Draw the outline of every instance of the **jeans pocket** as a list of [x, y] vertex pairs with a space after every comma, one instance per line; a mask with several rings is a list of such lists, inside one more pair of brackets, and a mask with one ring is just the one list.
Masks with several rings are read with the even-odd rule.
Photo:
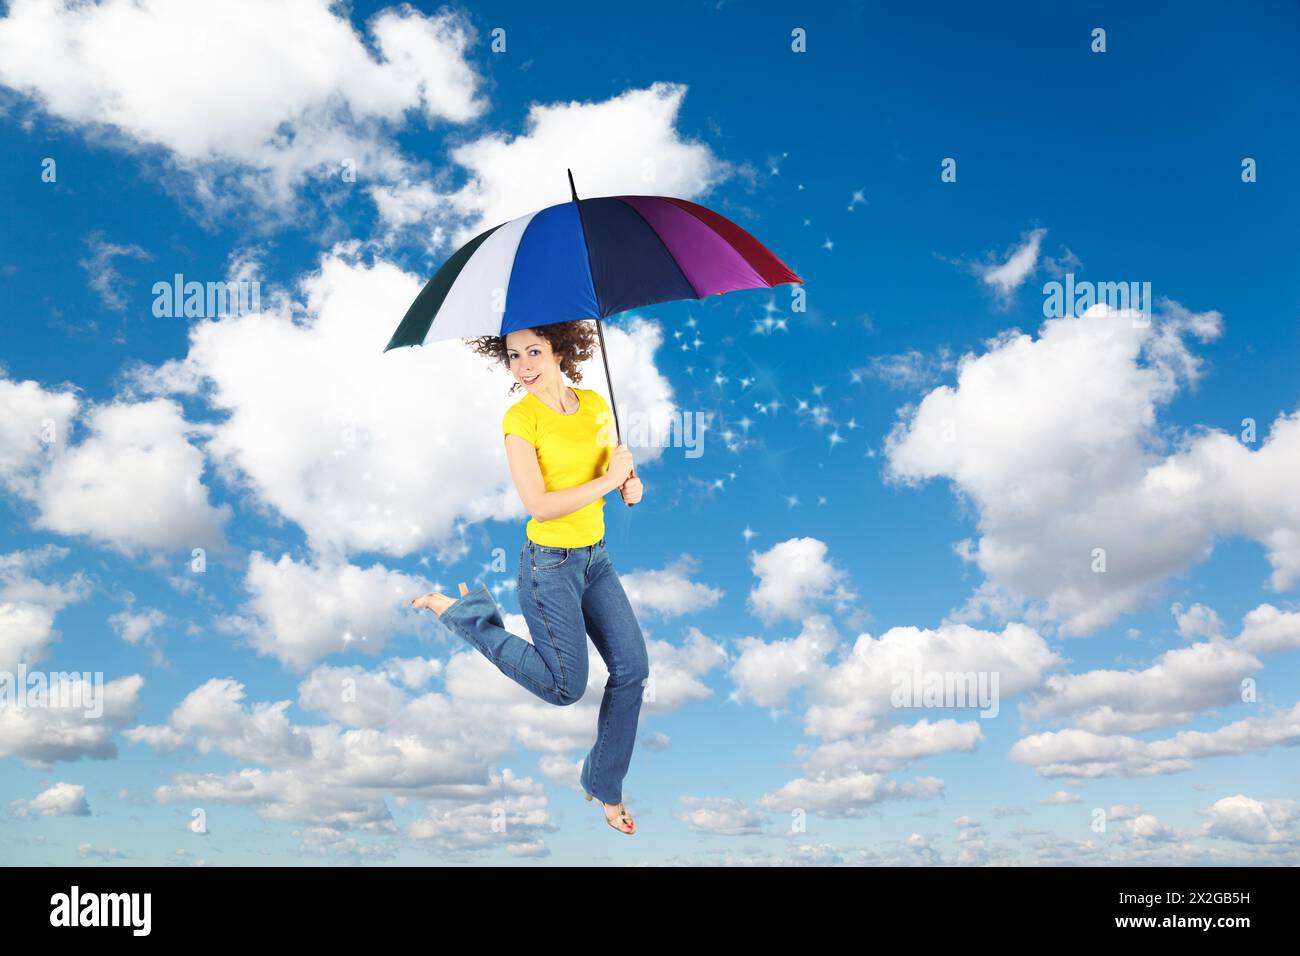
[[570, 549], [564, 548], [557, 548], [534, 545], [532, 561], [534, 570], [545, 571], [554, 570], [564, 565], [568, 558]]

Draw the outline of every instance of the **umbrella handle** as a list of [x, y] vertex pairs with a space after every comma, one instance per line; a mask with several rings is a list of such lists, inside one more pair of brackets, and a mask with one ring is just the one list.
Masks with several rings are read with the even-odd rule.
[[[635, 466], [633, 466], [629, 475], [629, 479], [636, 477]], [[624, 502], [627, 507], [632, 507], [636, 504], [633, 502]], [[621, 485], [620, 488], [621, 491]]]

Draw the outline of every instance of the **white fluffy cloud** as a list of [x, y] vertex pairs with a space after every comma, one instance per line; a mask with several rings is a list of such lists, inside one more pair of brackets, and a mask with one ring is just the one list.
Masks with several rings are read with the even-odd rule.
[[1191, 639], [1220, 637], [1223, 631], [1222, 623], [1213, 609], [1197, 603], [1184, 611], [1179, 604], [1175, 604], [1172, 609], [1175, 615], [1179, 634], [1185, 638]]
[[20, 664], [32, 665], [43, 658], [49, 646], [59, 636], [53, 625], [55, 617], [65, 606], [86, 599], [92, 591], [91, 583], [82, 571], [75, 574], [63, 584], [47, 584], [35, 577], [36, 572], [51, 562], [67, 555], [68, 549], [47, 545], [42, 548], [0, 555], [0, 670], [16, 671]]
[[1126, 822], [1125, 826], [1132, 835], [1144, 840], [1156, 842], [1163, 842], [1178, 839], [1177, 831], [1163, 824], [1156, 816], [1149, 814], [1142, 814]]
[[1012, 250], [1005, 261], [997, 265], [987, 267], [981, 274], [982, 281], [993, 289], [1001, 299], [1006, 300], [1033, 272], [1037, 263], [1042, 240], [1046, 233], [1046, 229], [1039, 228], [1031, 231], [1017, 247]]
[[54, 639], [54, 612], [48, 608], [26, 602], [20, 603], [5, 601], [0, 603], [0, 670], [14, 670], [24, 663], [30, 664], [42, 658], [47, 645]]
[[30, 800], [18, 800], [10, 802], [10, 810], [13, 815], [19, 817], [54, 816], [86, 816], [90, 814], [89, 804], [86, 799], [84, 786], [59, 781]]
[[877, 639], [862, 633], [851, 651], [833, 664], [814, 658], [813, 645], [827, 651], [836, 644], [825, 637], [811, 638], [809, 621], [800, 637], [773, 647], [747, 640], [731, 673], [740, 694], [771, 704], [780, 699], [783, 691], [802, 685], [805, 689], [804, 731], [823, 738], [816, 748], [799, 747], [803, 776], [768, 794], [759, 803], [767, 809], [785, 809], [797, 804], [825, 816], [855, 815], [878, 799], [902, 797], [927, 798], [943, 789], [938, 778], [923, 778], [930, 783], [902, 784], [885, 776], [918, 760], [951, 752], [973, 752], [984, 737], [979, 721], [922, 718], [910, 724], [897, 723], [903, 713], [892, 703], [897, 678], [924, 675], [986, 676], [985, 689], [996, 692], [992, 703], [999, 708], [1007, 699], [1038, 685], [1047, 671], [1063, 663], [1032, 628], [1011, 623], [999, 634], [950, 623], [932, 631], [909, 627], [893, 627]]
[[1027, 736], [1016, 743], [1009, 753], [1011, 759], [1032, 767], [1042, 777], [1100, 778], [1114, 776], [1135, 777], [1178, 773], [1192, 768], [1194, 759], [1250, 753], [1278, 746], [1292, 746], [1300, 741], [1300, 703], [1290, 710], [1267, 716], [1245, 718], [1209, 732], [1183, 731], [1167, 739], [1145, 740], [1118, 734], [1109, 735], [1073, 728]]
[[[674, 127], [686, 93], [685, 85], [659, 82], [645, 89], [633, 89], [604, 101], [531, 104], [522, 135], [492, 132], [451, 149], [450, 160], [465, 170], [466, 184], [454, 193], [443, 193], [426, 181], [415, 179], [370, 188], [382, 221], [392, 233], [419, 224], [424, 234], [441, 241], [450, 232], [450, 247], [455, 249], [486, 228], [571, 198], [565, 169], [572, 169], [580, 198], [625, 194], [649, 194], [693, 198], [734, 173], [732, 165], [717, 158], [706, 144], [683, 139]], [[552, 176], [538, 176], [537, 170], [552, 170]]]
[[494, 772], [488, 785], [472, 789], [468, 794], [429, 799], [424, 814], [410, 825], [408, 832], [413, 839], [464, 852], [494, 847], [504, 843], [507, 852], [516, 857], [535, 857], [548, 855], [542, 837], [553, 830], [544, 789], [540, 783], [529, 778], [519, 778], [507, 769], [498, 774]]
[[[0, 708], [0, 758], [15, 756], [31, 767], [48, 768], [60, 761], [74, 761], [80, 758], [111, 759], [118, 754], [113, 735], [135, 719], [140, 705], [139, 693], [144, 681], [139, 675], [131, 675], [102, 683], [77, 678], [69, 683], [75, 696], [57, 699], [44, 706], [16, 706], [9, 702]], [[102, 711], [99, 716], [93, 716], [95, 695], [100, 695]]]
[[740, 652], [730, 671], [738, 698], [776, 707], [796, 687], [806, 688], [805, 733], [832, 739], [850, 737], [873, 730], [878, 721], [895, 719], [901, 711], [892, 703], [896, 684], [917, 674], [990, 675], [997, 673], [999, 702], [1039, 685], [1045, 674], [1063, 663], [1036, 631], [1022, 624], [1010, 624], [1000, 633], [947, 623], [934, 630], [908, 626], [891, 628], [877, 638], [861, 633], [850, 652], [832, 665], [822, 658], [838, 645], [828, 618], [817, 616], [808, 620], [798, 638], [768, 642], [749, 637], [739, 642]]
[[1300, 648], [1300, 613], [1281, 611], [1266, 603], [1245, 614], [1238, 637], [1226, 641], [1221, 635], [1222, 625], [1213, 609], [1198, 605], [1186, 613], [1174, 606], [1180, 634], [1209, 634], [1209, 639], [1165, 652], [1144, 669], [1097, 669], [1084, 672], [1049, 676], [1040, 692], [1020, 709], [1026, 719], [1067, 718], [1073, 727], [1098, 734], [1134, 732], [1187, 722], [1205, 709], [1241, 702], [1243, 680], [1260, 671], [1263, 663], [1255, 656]]
[[914, 408], [905, 409], [885, 445], [890, 476], [907, 482], [942, 477], [973, 504], [978, 515], [979, 540], [961, 543], [960, 552], [986, 575], [988, 587], [975, 596], [988, 609], [1002, 596], [1037, 602], [1034, 610], [1074, 633], [1089, 633], [1150, 600], [1165, 579], [1208, 557], [1218, 536], [1246, 535], [1264, 543], [1274, 568], [1272, 587], [1282, 590], [1300, 580], [1300, 500], [1293, 492], [1294, 476], [1300, 469], [1300, 415], [1278, 417], [1263, 445], [1254, 451], [1223, 432], [1211, 430], [1184, 435], [1176, 449], [1162, 453], [1157, 413], [1201, 368], [1185, 340], [1214, 338], [1222, 327], [1217, 313], [1194, 314], [1167, 300], [1153, 321], [1143, 324], [1134, 313], [1095, 306], [1081, 317], [1047, 320], [1035, 338], [1011, 331], [960, 362], [956, 385], [934, 389]]
[[1217, 801], [1202, 813], [1205, 818], [1204, 831], [1207, 836], [1218, 837], [1249, 844], [1292, 844], [1300, 842], [1300, 835], [1296, 825], [1300, 818], [1300, 802], [1293, 800], [1257, 800], [1240, 793]]
[[139, 611], [126, 611], [110, 616], [109, 622], [118, 632], [121, 638], [131, 644], [148, 643], [152, 640], [155, 630], [167, 621], [166, 615], [158, 609], [146, 608]]
[[1039, 800], [1040, 805], [1066, 805], [1082, 802], [1082, 795], [1062, 790], [1059, 790]]
[[764, 814], [738, 800], [713, 797], [700, 797], [682, 796], [677, 799], [684, 809], [674, 813], [674, 817], [687, 825], [692, 832], [731, 836], [744, 836], [762, 833], [766, 818]]
[[203, 452], [190, 439], [191, 434], [205, 429], [187, 424], [179, 404], [162, 398], [140, 403], [116, 402], [91, 408], [85, 419], [90, 434], [74, 445], [57, 444], [32, 496], [40, 514], [32, 521], [35, 528], [71, 536], [85, 535], [103, 546], [131, 555], [198, 548], [217, 553], [228, 551], [223, 528], [233, 513], [228, 505], [212, 506], [202, 479], [205, 463]]
[[[690, 703], [704, 700], [712, 696], [712, 691], [703, 681], [704, 676], [727, 659], [725, 649], [691, 626], [679, 644], [648, 638], [646, 642], [650, 664], [650, 684], [654, 690], [653, 699], [644, 699], [642, 713], [669, 712]], [[596, 686], [603, 688], [607, 670]]]
[[1258, 671], [1263, 664], [1253, 655], [1224, 642], [1201, 642], [1189, 648], [1180, 648], [1165, 652], [1153, 665], [1141, 670], [1098, 670], [1048, 677], [1040, 699], [1022, 705], [1021, 716], [1034, 720], [1068, 715], [1072, 726], [1095, 733], [1133, 732], [1190, 721], [1202, 709], [1240, 702], [1242, 680]]
[[790, 639], [765, 641], [757, 637], [743, 637], [737, 641], [737, 658], [730, 671], [730, 676], [736, 688], [732, 698], [740, 702], [750, 702], [765, 707], [778, 707], [794, 689], [826, 680], [831, 670], [826, 661], [827, 656], [841, 641], [828, 615], [816, 614], [806, 618], [799, 634]]
[[1243, 617], [1242, 627], [1234, 641], [1235, 646], [1250, 653], [1269, 654], [1289, 650], [1300, 649], [1300, 612], [1284, 612], [1269, 604], [1261, 604]]
[[270, 655], [292, 670], [303, 671], [329, 654], [353, 651], [371, 655], [382, 653], [389, 638], [395, 633], [415, 631], [419, 620], [407, 605], [412, 598], [430, 590], [425, 580], [376, 565], [364, 568], [349, 564], [314, 566], [296, 561], [286, 554], [274, 562], [256, 550], [250, 557], [244, 584], [251, 597], [242, 614], [222, 620], [223, 629], [244, 634], [257, 652]]
[[[114, 263], [116, 258], [127, 257], [148, 261], [154, 258], [149, 252], [136, 244], [116, 244], [105, 240], [102, 231], [94, 231], [86, 239], [91, 251], [89, 257], [78, 262], [86, 273], [87, 283], [107, 309], [121, 313], [126, 312], [127, 302], [123, 292], [124, 282]], [[125, 339], [120, 334], [114, 337], [115, 344], [123, 343]]]
[[83, 536], [127, 555], [200, 547], [219, 554], [227, 550], [223, 527], [231, 515], [229, 505], [213, 506], [203, 481], [205, 459], [198, 442], [205, 432], [203, 425], [189, 425], [177, 403], [160, 398], [145, 402], [116, 401], [84, 408], [72, 390], [50, 390], [33, 381], [16, 382], [0, 375], [0, 486], [37, 509], [31, 527], [70, 536]]
[[804, 774], [833, 774], [853, 771], [872, 772], [892, 772], [922, 758], [948, 752], [973, 752], [984, 737], [978, 720], [960, 722], [952, 719], [930, 720], [923, 718], [913, 724], [893, 726], [877, 734], [830, 741], [814, 749], [803, 763]]
[[[307, 709], [323, 708], [339, 724], [295, 725], [285, 712], [292, 701], [246, 703], [244, 685], [230, 678], [210, 680], [182, 699], [164, 725], [142, 725], [123, 731], [123, 737], [167, 752], [186, 745], [203, 754], [217, 752], [254, 765], [226, 774], [182, 773], [154, 794], [162, 802], [181, 800], [225, 802], [250, 807], [268, 819], [374, 832], [391, 831], [394, 826], [384, 801], [384, 794], [431, 795], [452, 784], [487, 783], [485, 762], [500, 754], [508, 740], [495, 728], [455, 710], [450, 699], [437, 693], [413, 697], [401, 691], [386, 677], [352, 668], [319, 668], [300, 687], [300, 704]], [[363, 723], [348, 728], [341, 706], [353, 694], [356, 705], [345, 712]]]
[[691, 555], [683, 555], [660, 570], [637, 570], [620, 574], [620, 580], [631, 602], [638, 614], [657, 615], [668, 618], [694, 613], [717, 604], [723, 596], [722, 590], [690, 579], [699, 564]]
[[449, 10], [426, 16], [407, 5], [381, 10], [367, 21], [368, 36], [359, 35], [345, 14], [326, 0], [233, 0], [212, 4], [167, 0], [109, 0], [96, 4], [14, 0], [0, 23], [0, 83], [28, 95], [48, 116], [129, 148], [165, 149], [173, 170], [190, 182], [190, 195], [212, 211], [237, 200], [245, 209], [302, 214], [293, 201], [298, 189], [311, 177], [338, 179], [345, 161], [353, 161], [360, 181], [403, 181], [411, 172], [392, 141], [412, 112], [428, 123], [470, 121], [487, 107], [477, 94], [479, 79], [465, 55], [474, 33], [463, 16]]
[[[824, 738], [817, 748], [798, 747], [802, 776], [763, 796], [757, 805], [773, 812], [799, 809], [829, 817], [862, 815], [875, 802], [886, 799], [928, 799], [943, 791], [942, 780], [929, 776], [906, 783], [885, 776], [919, 760], [949, 752], [972, 752], [983, 738], [979, 720], [960, 722], [950, 718], [902, 723], [895, 691], [901, 684], [960, 681], [976, 698], [963, 701], [969, 709], [987, 705], [992, 715], [1006, 698], [1040, 685], [1045, 673], [1064, 664], [1036, 631], [1022, 624], [1008, 624], [1000, 634], [949, 622], [934, 630], [895, 626], [877, 638], [861, 633], [850, 651], [839, 655], [840, 638], [828, 615], [817, 613], [806, 616], [796, 637], [767, 641], [754, 637], [741, 638], [729, 674], [735, 686], [731, 699], [767, 707], [779, 707], [797, 689], [803, 689], [804, 733]], [[767, 574], [765, 581], [778, 581], [783, 569], [802, 561], [818, 568], [813, 591], [825, 591], [827, 578], [837, 579], [820, 542], [802, 538], [784, 545], [794, 547], [792, 554], [780, 555], [781, 544], [768, 553], [769, 562], [756, 561], [756, 573]], [[788, 596], [808, 584], [780, 582], [787, 594], [776, 602], [792, 606], [802, 599]], [[978, 700], [979, 693], [989, 693], [988, 701]]]
[[14, 382], [0, 371], [0, 486], [14, 494], [27, 499], [35, 499], [41, 474], [58, 448], [66, 442], [73, 419], [81, 404], [71, 390], [55, 391], [46, 389], [33, 381]]
[[769, 623], [781, 618], [801, 619], [809, 615], [819, 605], [830, 602], [838, 612], [846, 612], [857, 597], [847, 583], [847, 572], [827, 559], [827, 543], [815, 538], [803, 537], [783, 541], [764, 552], [752, 552], [750, 560], [752, 570], [758, 580], [750, 594], [750, 607], [760, 618]]
[[886, 800], [929, 800], [943, 793], [943, 781], [934, 777], [920, 777], [908, 782], [898, 782], [878, 773], [851, 772], [812, 779], [800, 778], [760, 797], [756, 803], [765, 810], [785, 813], [800, 810], [826, 817], [860, 817], [868, 815], [876, 804]]
[[1263, 604], [1244, 615], [1237, 637], [1225, 640], [1217, 613], [1200, 604], [1185, 612], [1176, 604], [1173, 609], [1181, 634], [1206, 637], [1190, 646], [1165, 651], [1147, 668], [1103, 669], [1049, 676], [1040, 691], [1020, 709], [1026, 720], [1056, 719], [1070, 722], [1067, 729], [1026, 736], [1011, 749], [1010, 758], [1035, 767], [1040, 776], [1090, 778], [1168, 774], [1190, 769], [1197, 758], [1248, 753], [1293, 743], [1300, 738], [1300, 703], [1292, 711], [1242, 719], [1209, 732], [1185, 731], [1167, 739], [1142, 741], [1126, 734], [1189, 722], [1205, 710], [1241, 703], [1243, 683], [1263, 668], [1258, 656], [1300, 648], [1300, 614]]

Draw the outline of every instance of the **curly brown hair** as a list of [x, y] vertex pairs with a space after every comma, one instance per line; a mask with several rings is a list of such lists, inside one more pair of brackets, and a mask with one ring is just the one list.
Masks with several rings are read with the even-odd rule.
[[[598, 337], [593, 320], [581, 319], [535, 327], [529, 330], [547, 341], [558, 358], [562, 372], [575, 384], [579, 384], [582, 378], [578, 363], [588, 361], [595, 353], [598, 341]], [[509, 357], [504, 336], [487, 335], [462, 339], [475, 353], [500, 363], [509, 369]], [[510, 389], [511, 393], [522, 387], [518, 381], [513, 381]]]

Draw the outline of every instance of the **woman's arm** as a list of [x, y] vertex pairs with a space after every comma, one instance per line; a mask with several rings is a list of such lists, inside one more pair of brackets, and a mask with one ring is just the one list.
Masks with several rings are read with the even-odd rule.
[[505, 434], [507, 456], [512, 476], [521, 501], [535, 520], [543, 522], [568, 515], [604, 496], [619, 486], [620, 482], [613, 479], [608, 471], [604, 475], [572, 488], [547, 491], [536, 455], [536, 448], [525, 439], [515, 434]]

